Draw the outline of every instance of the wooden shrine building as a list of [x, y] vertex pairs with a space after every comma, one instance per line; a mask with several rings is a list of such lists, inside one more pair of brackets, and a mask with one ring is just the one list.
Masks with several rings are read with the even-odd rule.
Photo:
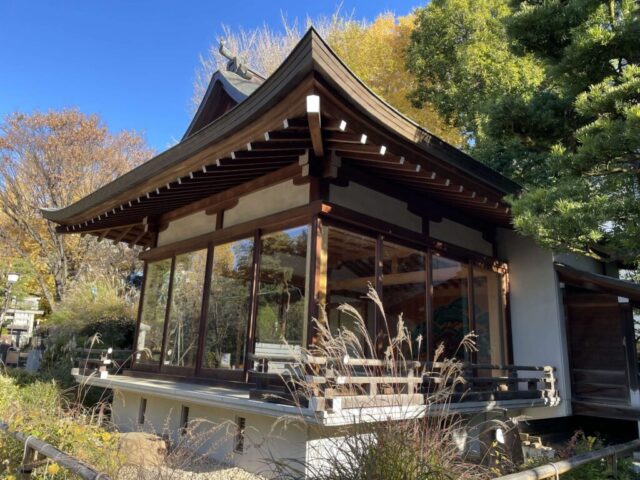
[[[121, 429], [134, 429], [138, 423], [161, 426], [165, 417], [178, 433], [186, 416], [235, 421], [266, 434], [275, 418], [289, 413], [303, 418], [310, 428], [282, 433], [269, 447], [289, 458], [307, 458], [310, 448], [322, 439], [311, 426], [335, 427], [355, 422], [342, 403], [311, 402], [303, 409], [261, 398], [266, 376], [280, 377], [294, 357], [314, 340], [313, 319], [323, 305], [331, 328], [348, 328], [351, 320], [337, 306], [347, 302], [360, 312], [373, 339], [382, 329], [381, 315], [364, 297], [370, 284], [382, 300], [389, 318], [402, 314], [411, 337], [425, 339], [415, 352], [417, 362], [427, 362], [441, 343], [450, 356], [466, 333], [476, 332], [478, 351], [463, 358], [471, 364], [484, 365], [483, 381], [470, 381], [470, 392], [452, 407], [468, 413], [498, 410], [535, 419], [570, 417], [575, 413], [637, 422], [640, 415], [632, 307], [640, 298], [640, 287], [617, 279], [617, 265], [545, 250], [513, 230], [507, 195], [517, 194], [521, 187], [415, 124], [377, 96], [346, 67], [314, 29], [310, 29], [279, 68], [266, 79], [232, 58], [226, 71], [215, 72], [202, 103], [181, 142], [74, 204], [42, 213], [63, 234], [86, 234], [139, 247], [145, 267], [134, 362], [122, 375], [103, 377], [77, 375], [90, 383], [115, 389], [114, 416]], [[232, 454], [235, 463], [257, 472], [259, 458], [232, 441], [220, 448], [220, 456]], [[371, 419], [384, 414], [372, 408]]]

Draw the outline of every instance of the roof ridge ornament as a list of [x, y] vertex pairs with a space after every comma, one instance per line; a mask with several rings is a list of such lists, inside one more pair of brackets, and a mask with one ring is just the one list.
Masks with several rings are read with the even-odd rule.
[[227, 71], [235, 73], [243, 78], [250, 81], [253, 77], [253, 73], [246, 65], [246, 59], [233, 54], [226, 46], [223, 38], [219, 39], [220, 44], [219, 49], [219, 53], [223, 56], [229, 60], [226, 67]]

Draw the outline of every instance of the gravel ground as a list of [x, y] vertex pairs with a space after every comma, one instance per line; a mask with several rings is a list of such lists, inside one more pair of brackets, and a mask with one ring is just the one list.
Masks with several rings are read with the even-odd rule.
[[239, 468], [212, 463], [193, 470], [185, 470], [166, 467], [157, 467], [142, 469], [139, 467], [124, 467], [118, 475], [117, 480], [198, 480], [264, 480], [264, 477], [253, 474]]

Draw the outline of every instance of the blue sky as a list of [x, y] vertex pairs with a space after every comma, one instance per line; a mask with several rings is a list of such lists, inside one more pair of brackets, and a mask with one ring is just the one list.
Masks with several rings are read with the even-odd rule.
[[17, 110], [26, 112], [75, 106], [85, 113], [99, 113], [111, 130], [132, 129], [143, 134], [150, 145], [158, 151], [163, 150], [182, 136], [190, 120], [189, 102], [199, 58], [220, 35], [224, 24], [234, 27], [252, 28], [266, 23], [274, 28], [281, 27], [281, 14], [286, 14], [289, 19], [331, 15], [341, 2], [343, 11], [354, 14], [355, 18], [374, 19], [380, 12], [391, 11], [403, 15], [426, 1], [420, 0], [277, 1], [237, 0], [218, 1], [118, 0], [37, 1], [17, 0], [0, 0], [0, 117]]

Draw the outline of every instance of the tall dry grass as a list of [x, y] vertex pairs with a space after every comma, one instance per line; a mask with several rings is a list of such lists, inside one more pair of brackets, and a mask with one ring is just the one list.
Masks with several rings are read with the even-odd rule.
[[[249, 447], [261, 451], [265, 460], [265, 472], [268, 476], [288, 480], [306, 478], [317, 480], [438, 480], [450, 479], [482, 480], [494, 477], [497, 470], [509, 465], [509, 459], [492, 444], [480, 445], [481, 456], [473, 458], [467, 443], [471, 423], [475, 423], [474, 434], [482, 438], [483, 430], [494, 427], [457, 414], [451, 403], [466, 387], [462, 364], [456, 357], [444, 359], [442, 346], [438, 347], [431, 362], [422, 362], [418, 354], [425, 339], [412, 339], [402, 317], [388, 319], [383, 306], [374, 289], [369, 289], [367, 299], [375, 304], [384, 332], [382, 336], [373, 337], [358, 310], [345, 303], [339, 310], [353, 320], [350, 328], [332, 329], [324, 311], [314, 322], [316, 333], [314, 345], [302, 351], [302, 361], [282, 377], [289, 390], [286, 401], [292, 401], [300, 410], [307, 409], [310, 400], [323, 394], [312, 376], [339, 377], [438, 377], [426, 390], [412, 391], [401, 383], [382, 382], [374, 394], [359, 384], [331, 385], [335, 394], [366, 398], [359, 407], [342, 411], [349, 421], [343, 426], [305, 425], [298, 415], [284, 417], [275, 422], [270, 433], [256, 432], [245, 437]], [[220, 449], [229, 449], [237, 430], [233, 422], [216, 423], [203, 419], [192, 419], [181, 436], [176, 431], [174, 411], [167, 419], [164, 426], [157, 429], [148, 422], [141, 430], [167, 436], [166, 452], [157, 464], [132, 466], [117, 448], [113, 427], [98, 406], [91, 410], [54, 399], [35, 416], [37, 428], [44, 428], [43, 413], [52, 414], [80, 436], [67, 443], [63, 438], [61, 445], [84, 454], [87, 461], [106, 468], [114, 477], [162, 480], [178, 478], [218, 470], [222, 478], [251, 478], [240, 470], [220, 470], [225, 466], [213, 464], [209, 459], [214, 456], [220, 459]], [[270, 456], [271, 442], [283, 440], [282, 428], [304, 428], [311, 437], [325, 440], [307, 445], [309, 454], [305, 460]], [[475, 350], [474, 334], [468, 334], [458, 348], [468, 352]], [[357, 361], [371, 357], [371, 352], [379, 351], [384, 345], [378, 364]], [[97, 451], [80, 444], [78, 440], [99, 446]], [[80, 387], [77, 399], [78, 406], [86, 392]], [[318, 366], [317, 358], [327, 358], [327, 366]], [[489, 458], [499, 460], [498, 465], [484, 465]], [[14, 417], [11, 421], [18, 425], [27, 425]], [[228, 462], [233, 463], [233, 451], [229, 450]]]
[[[319, 374], [328, 377], [372, 377], [434, 376], [433, 364], [437, 364], [437, 382], [432, 382], [427, 390], [413, 393], [401, 384], [381, 384], [376, 392], [358, 408], [348, 409], [352, 423], [343, 427], [317, 427], [315, 435], [330, 439], [327, 444], [314, 452], [313, 458], [300, 461], [293, 459], [272, 459], [279, 479], [311, 478], [317, 480], [443, 480], [447, 479], [482, 480], [495, 477], [496, 461], [492, 467], [486, 465], [490, 457], [499, 457], [503, 467], [508, 466], [509, 460], [503, 452], [496, 456], [495, 444], [479, 445], [480, 457], [471, 458], [471, 452], [465, 443], [469, 436], [469, 423], [475, 423], [474, 432], [481, 437], [484, 429], [496, 427], [455, 413], [451, 407], [454, 396], [465, 389], [466, 382], [463, 376], [463, 364], [457, 357], [445, 358], [443, 345], [438, 346], [431, 362], [421, 362], [417, 352], [411, 347], [414, 343], [401, 315], [392, 324], [386, 315], [381, 301], [373, 288], [369, 288], [366, 298], [375, 304], [385, 331], [383, 336], [385, 343], [382, 365], [359, 365], [354, 359], [371, 358], [371, 353], [379, 349], [380, 336], [373, 338], [364, 319], [357, 309], [347, 304], [341, 305], [338, 309], [353, 320], [351, 328], [331, 329], [325, 311], [314, 322], [317, 334], [315, 345], [302, 352], [302, 365], [282, 377], [296, 405], [305, 409], [313, 397], [319, 395], [319, 387], [312, 377]], [[365, 396], [369, 393], [365, 387], [353, 384], [336, 386], [334, 394]], [[468, 352], [475, 351], [475, 337], [472, 333], [465, 336], [458, 348]], [[320, 371], [314, 359], [320, 357], [328, 359], [326, 370]], [[425, 398], [423, 405], [417, 405], [412, 397]], [[418, 351], [426, 339], [417, 338]], [[502, 428], [513, 428], [505, 423]]]

